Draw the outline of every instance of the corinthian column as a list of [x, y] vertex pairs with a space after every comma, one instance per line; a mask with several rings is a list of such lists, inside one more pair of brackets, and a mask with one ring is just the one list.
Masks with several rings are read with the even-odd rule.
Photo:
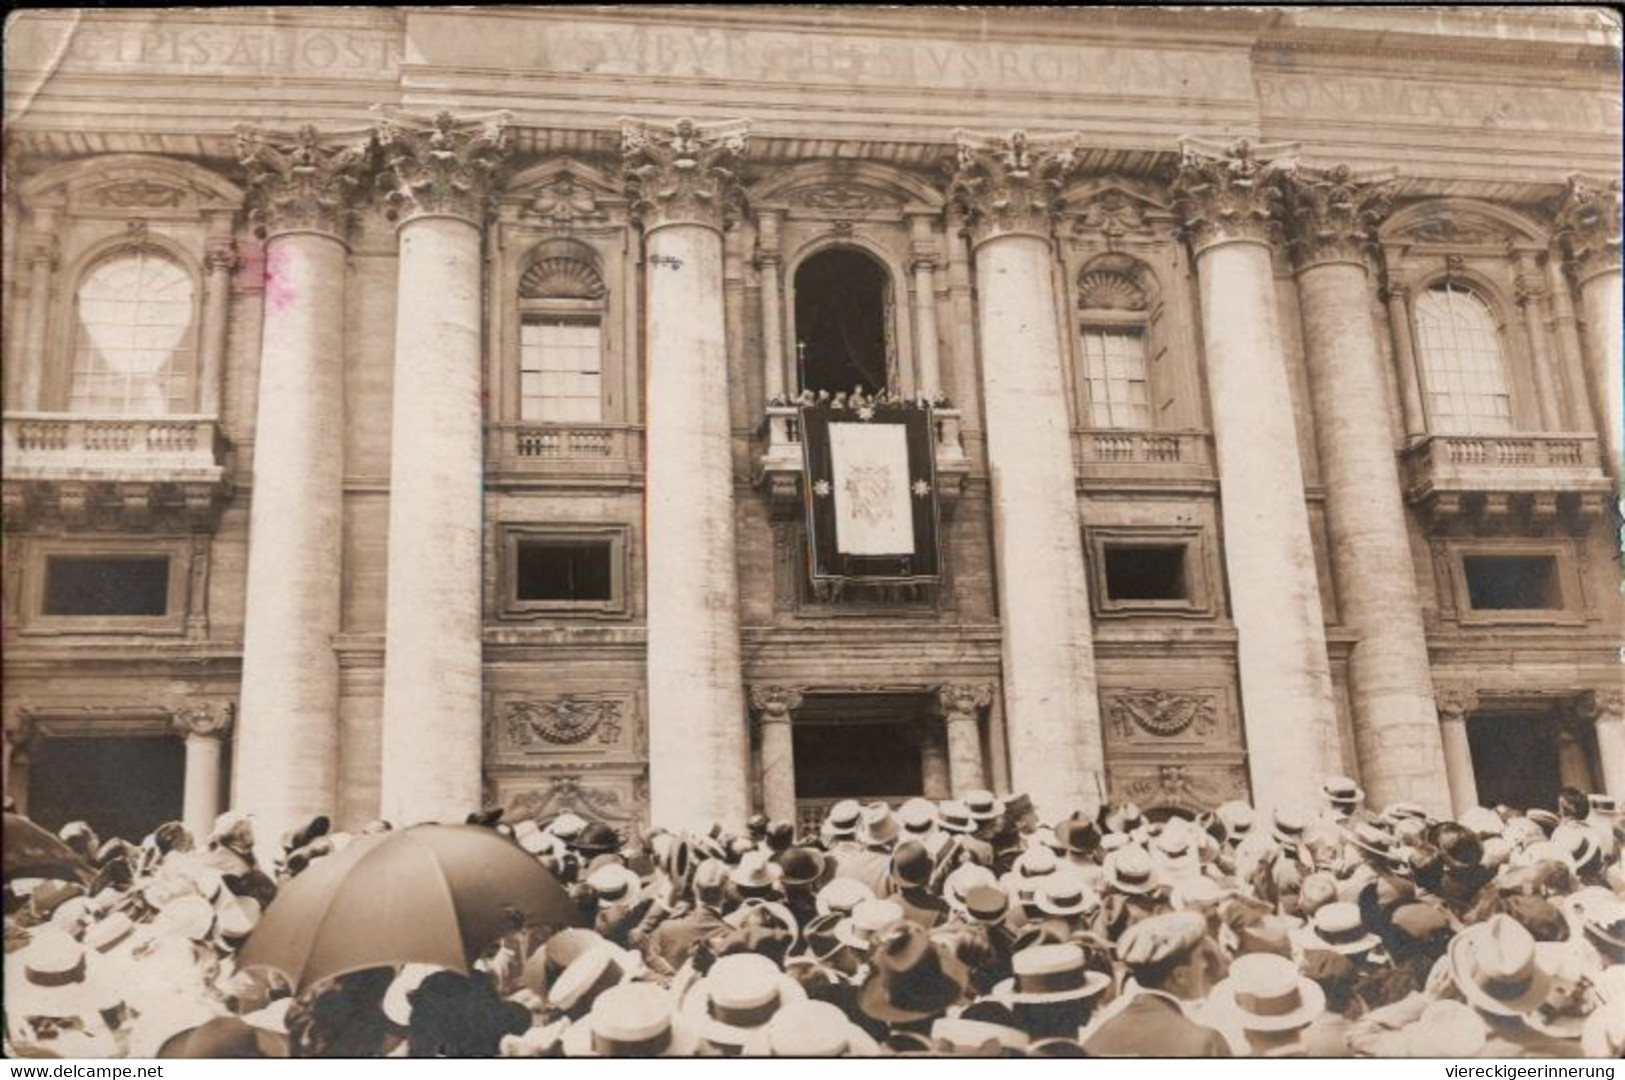
[[1061, 179], [1075, 165], [1075, 137], [1035, 138], [1017, 130], [1005, 138], [958, 132], [958, 167], [949, 194], [970, 227], [976, 278], [982, 379], [1000, 597], [1004, 689], [1012, 788], [1029, 794], [1044, 820], [1061, 820], [1103, 789], [1104, 764], [1088, 592], [1084, 569], [1063, 366], [1062, 335], [1052, 273], [1052, 226]]
[[257, 817], [260, 834], [272, 837], [314, 815], [332, 812], [336, 804], [338, 666], [331, 639], [340, 628], [344, 395], [343, 390], [344, 302], [348, 229], [367, 156], [364, 141], [353, 137], [324, 138], [308, 125], [289, 138], [242, 129], [238, 145], [247, 174], [250, 218], [265, 241], [265, 292], [252, 490], [235, 804]]
[[651, 819], [673, 829], [703, 829], [719, 822], [738, 827], [748, 814], [749, 749], [741, 668], [725, 315], [723, 299], [723, 232], [727, 210], [738, 195], [734, 167], [746, 150], [746, 122], [702, 126], [685, 119], [670, 127], [623, 119], [625, 172], [644, 231], [647, 399], [646, 554]]
[[1590, 380], [1609, 471], [1617, 480], [1621, 475], [1622, 385], [1625, 381], [1625, 372], [1622, 368], [1621, 209], [1621, 181], [1595, 181], [1576, 174], [1568, 177], [1568, 188], [1557, 214], [1557, 235], [1580, 295], [1585, 328], [1585, 341], [1590, 367]]
[[776, 820], [793, 822], [797, 821], [792, 719], [792, 713], [801, 703], [803, 694], [797, 689], [778, 686], [753, 686], [750, 691], [750, 702], [759, 726], [762, 776], [763, 810], [768, 817]]
[[1299, 169], [1281, 184], [1297, 280], [1322, 477], [1326, 488], [1330, 549], [1345, 623], [1358, 636], [1349, 661], [1353, 722], [1361, 775], [1374, 806], [1413, 800], [1442, 815], [1450, 806], [1427, 646], [1410, 548], [1384, 377], [1372, 317], [1368, 257], [1386, 201], [1380, 185], [1359, 181], [1345, 166], [1328, 171]]
[[1437, 690], [1437, 711], [1440, 721], [1441, 741], [1450, 793], [1453, 816], [1458, 817], [1480, 804], [1466, 723], [1468, 715], [1477, 708], [1477, 691], [1459, 687], [1448, 687]]
[[1224, 550], [1233, 617], [1238, 631], [1238, 665], [1254, 799], [1263, 805], [1311, 805], [1323, 774], [1337, 763], [1335, 708], [1293, 406], [1277, 318], [1271, 248], [1276, 199], [1269, 168], [1244, 140], [1226, 148], [1186, 141], [1175, 189], [1177, 205], [1196, 263], [1220, 479]]
[[[185, 748], [183, 822], [189, 832], [200, 840], [208, 836], [220, 812], [219, 797], [221, 782], [222, 743], [232, 721], [232, 707], [198, 704], [177, 708], [172, 715], [173, 727], [184, 739]], [[273, 838], [282, 833], [261, 833]]]
[[944, 712], [950, 789], [955, 796], [986, 788], [979, 721], [981, 710], [989, 706], [992, 699], [992, 687], [986, 684], [953, 684], [940, 687], [938, 693]]
[[480, 804], [482, 762], [481, 633], [482, 496], [481, 234], [493, 177], [508, 148], [501, 118], [461, 121], [442, 111], [431, 120], [394, 116], [379, 129], [384, 165], [380, 180], [387, 212], [398, 226], [399, 252], [395, 345], [381, 779], [381, 814], [397, 824], [428, 820], [459, 820]]

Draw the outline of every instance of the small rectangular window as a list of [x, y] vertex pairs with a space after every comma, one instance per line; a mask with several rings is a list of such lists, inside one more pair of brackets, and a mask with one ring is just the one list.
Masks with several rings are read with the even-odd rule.
[[1113, 601], [1185, 601], [1190, 596], [1186, 570], [1186, 545], [1124, 545], [1106, 544], [1104, 550], [1107, 597]]
[[167, 556], [107, 556], [85, 557], [52, 556], [47, 559], [45, 593], [42, 614], [49, 616], [165, 616], [168, 612], [170, 560]]
[[1474, 610], [1508, 611], [1513, 610], [1558, 610], [1564, 607], [1556, 560], [1554, 556], [1502, 556], [1470, 555], [1462, 558], [1470, 604]]
[[562, 542], [548, 541], [521, 541], [517, 547], [516, 599], [520, 601], [604, 602], [613, 599], [612, 564], [612, 544], [608, 541]]
[[567, 423], [600, 423], [603, 419], [602, 394], [602, 350], [601, 329], [597, 318], [527, 317], [521, 327], [520, 415], [522, 420]]

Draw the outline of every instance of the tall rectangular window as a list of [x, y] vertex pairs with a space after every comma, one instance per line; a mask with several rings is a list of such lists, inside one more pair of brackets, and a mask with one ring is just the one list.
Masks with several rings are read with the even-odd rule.
[[1083, 348], [1090, 428], [1146, 429], [1152, 427], [1143, 329], [1138, 327], [1088, 329], [1083, 330]]
[[603, 421], [602, 392], [602, 332], [598, 319], [542, 317], [526, 317], [521, 326], [520, 419], [528, 421], [576, 423], [598, 423]]

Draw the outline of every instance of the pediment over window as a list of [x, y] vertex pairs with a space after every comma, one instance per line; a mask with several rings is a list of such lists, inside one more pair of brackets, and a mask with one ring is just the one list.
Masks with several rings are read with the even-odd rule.
[[24, 182], [22, 190], [25, 201], [47, 201], [53, 193], [65, 198], [71, 212], [95, 215], [117, 215], [137, 213], [144, 217], [191, 217], [205, 211], [234, 210], [242, 204], [243, 194], [239, 187], [220, 175], [193, 164], [150, 155], [120, 154], [64, 162]]
[[879, 164], [842, 160], [808, 162], [769, 174], [749, 190], [752, 205], [781, 207], [805, 212], [810, 215], [848, 217], [867, 215], [895, 215], [909, 206], [937, 210], [944, 204], [942, 194], [914, 176]]
[[1404, 208], [1391, 216], [1379, 233], [1384, 244], [1407, 244], [1456, 250], [1466, 248], [1491, 248], [1502, 250], [1508, 245], [1545, 244], [1546, 240], [1543, 230], [1533, 222], [1512, 211], [1489, 204], [1457, 199], [1429, 201]]
[[1099, 233], [1113, 238], [1131, 234], [1151, 232], [1155, 224], [1173, 220], [1166, 196], [1149, 185], [1124, 179], [1098, 178], [1071, 186], [1062, 196], [1062, 204], [1072, 219], [1072, 230], [1076, 233]]
[[626, 201], [621, 186], [593, 167], [568, 157], [549, 161], [519, 173], [509, 183], [503, 197], [503, 202], [519, 206], [521, 214], [557, 226], [601, 221], [607, 218], [610, 209], [623, 206]]

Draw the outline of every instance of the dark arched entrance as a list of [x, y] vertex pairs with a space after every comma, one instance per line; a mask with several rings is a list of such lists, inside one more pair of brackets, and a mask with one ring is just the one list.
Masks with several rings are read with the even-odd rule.
[[867, 254], [851, 248], [832, 248], [808, 258], [797, 268], [794, 279], [797, 362], [801, 389], [839, 394], [860, 386], [866, 394], [876, 394], [891, 384], [891, 284], [886, 269]]

